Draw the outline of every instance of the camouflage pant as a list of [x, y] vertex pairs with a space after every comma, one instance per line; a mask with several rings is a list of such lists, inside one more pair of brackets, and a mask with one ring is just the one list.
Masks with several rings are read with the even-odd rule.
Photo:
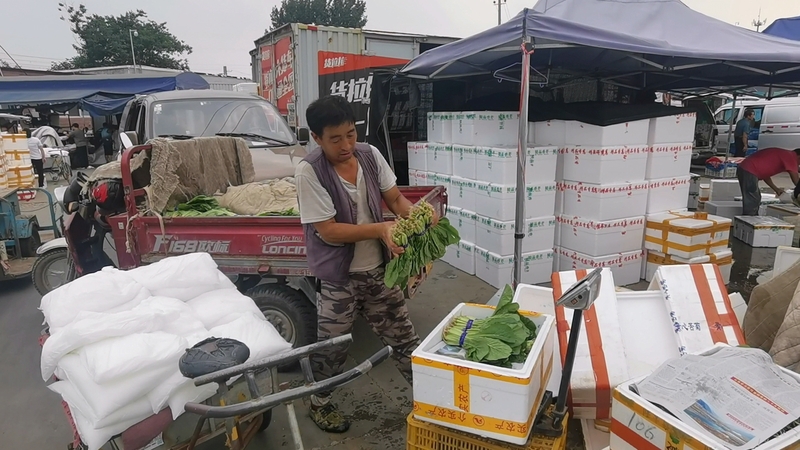
[[[392, 347], [395, 362], [402, 375], [411, 383], [411, 353], [419, 344], [420, 340], [410, 320], [403, 292], [397, 287], [390, 289], [384, 284], [384, 268], [378, 268], [370, 271], [350, 274], [350, 281], [347, 285], [339, 286], [321, 282], [318, 305], [318, 342], [347, 334], [352, 332], [356, 311], [362, 315], [384, 344]], [[348, 352], [347, 348], [341, 347], [325, 354], [312, 355], [311, 361], [316, 381], [326, 379], [342, 373]], [[319, 397], [325, 397], [330, 393], [320, 393]]]

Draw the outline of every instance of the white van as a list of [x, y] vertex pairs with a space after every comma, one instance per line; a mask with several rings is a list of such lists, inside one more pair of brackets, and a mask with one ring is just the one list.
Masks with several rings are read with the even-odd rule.
[[755, 114], [755, 122], [754, 129], [758, 132], [751, 132], [750, 139], [751, 144], [756, 144], [759, 149], [774, 147], [790, 149], [800, 148], [800, 97], [790, 97], [770, 100], [762, 100], [746, 99], [736, 102], [736, 107], [733, 111], [731, 102], [717, 109], [714, 116], [718, 131], [717, 150], [719, 154], [725, 154], [728, 143], [730, 124], [735, 128], [736, 123], [743, 118], [745, 109], [752, 109]]

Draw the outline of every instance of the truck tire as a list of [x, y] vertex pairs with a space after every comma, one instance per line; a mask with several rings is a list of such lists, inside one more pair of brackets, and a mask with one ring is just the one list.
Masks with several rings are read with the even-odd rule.
[[[269, 321], [273, 324], [282, 337], [292, 344], [294, 348], [305, 346], [317, 342], [317, 315], [315, 304], [302, 293], [286, 285], [272, 284], [262, 284], [250, 289], [247, 293], [256, 303]], [[288, 366], [282, 366], [280, 370], [287, 370], [298, 365], [293, 364]]]
[[[72, 263], [67, 249], [55, 249], [47, 252], [36, 259], [32, 267], [32, 279], [34, 286], [39, 293], [43, 296], [62, 285], [68, 283], [74, 275], [74, 270], [70, 270]], [[49, 272], [53, 266], [63, 262], [64, 264], [64, 278], [61, 284], [55, 285], [48, 275]]]
[[258, 429], [258, 432], [261, 432], [267, 429], [271, 423], [272, 417], [272, 409], [271, 409], [267, 411], [265, 411], [262, 415], [262, 422]]

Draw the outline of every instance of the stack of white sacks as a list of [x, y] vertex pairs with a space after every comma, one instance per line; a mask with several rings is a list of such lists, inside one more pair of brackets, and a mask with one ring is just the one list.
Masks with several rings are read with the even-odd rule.
[[[409, 177], [411, 185], [444, 185], [448, 191], [448, 216], [452, 224], [458, 229], [462, 239], [458, 247], [451, 247], [443, 259], [458, 269], [477, 276], [497, 288], [510, 282], [513, 264], [516, 199], [517, 150], [519, 114], [511, 112], [459, 112], [455, 113], [430, 113], [428, 117], [428, 142], [409, 143]], [[522, 283], [547, 283], [552, 272], [555, 225], [554, 205], [556, 193], [555, 172], [557, 148], [531, 144], [527, 149], [525, 222], [526, 230], [523, 249]]]
[[[526, 168], [528, 233], [524, 240], [523, 283], [548, 282], [550, 271], [610, 267], [620, 285], [636, 283], [643, 277], [645, 224], [648, 216], [670, 211], [686, 211], [691, 182], [690, 169], [696, 115], [689, 113], [602, 126], [573, 121], [554, 120], [529, 124], [528, 164]], [[513, 262], [513, 245], [516, 171], [517, 113], [472, 113], [429, 113], [428, 118], [428, 143], [409, 143], [409, 175], [412, 185], [443, 185], [448, 188], [449, 216], [461, 234], [463, 241], [458, 249], [451, 250], [444, 260], [471, 274], [470, 253], [475, 257], [475, 274], [497, 287], [509, 283]], [[473, 241], [472, 218], [476, 223]]]
[[30, 188], [34, 186], [34, 174], [29, 151], [27, 145], [27, 136], [24, 134], [2, 134], [2, 154], [4, 157], [4, 163], [0, 168], [0, 187], [3, 187], [3, 180], [5, 180], [7, 187], [14, 188]]
[[241, 295], [206, 252], [165, 259], [152, 265], [125, 272], [110, 268], [78, 279], [46, 295], [40, 305], [51, 334], [42, 348], [41, 367], [42, 377], [46, 382], [54, 375], [59, 380], [48, 387], [59, 394], [68, 405], [81, 439], [91, 450], [98, 449], [111, 438], [150, 416], [170, 407], [173, 419], [182, 414], [186, 403], [206, 400], [216, 392], [216, 384], [197, 387], [179, 372], [178, 363], [186, 349], [208, 337], [231, 338], [245, 343], [250, 349], [250, 362], [285, 351], [291, 347], [265, 318], [251, 298]]

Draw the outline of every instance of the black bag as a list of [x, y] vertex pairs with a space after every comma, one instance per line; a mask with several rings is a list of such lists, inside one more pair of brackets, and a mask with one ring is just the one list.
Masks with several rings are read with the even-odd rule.
[[250, 349], [243, 343], [233, 339], [211, 337], [199, 342], [185, 352], [179, 362], [179, 370], [186, 378], [195, 378], [244, 363], [250, 357]]

